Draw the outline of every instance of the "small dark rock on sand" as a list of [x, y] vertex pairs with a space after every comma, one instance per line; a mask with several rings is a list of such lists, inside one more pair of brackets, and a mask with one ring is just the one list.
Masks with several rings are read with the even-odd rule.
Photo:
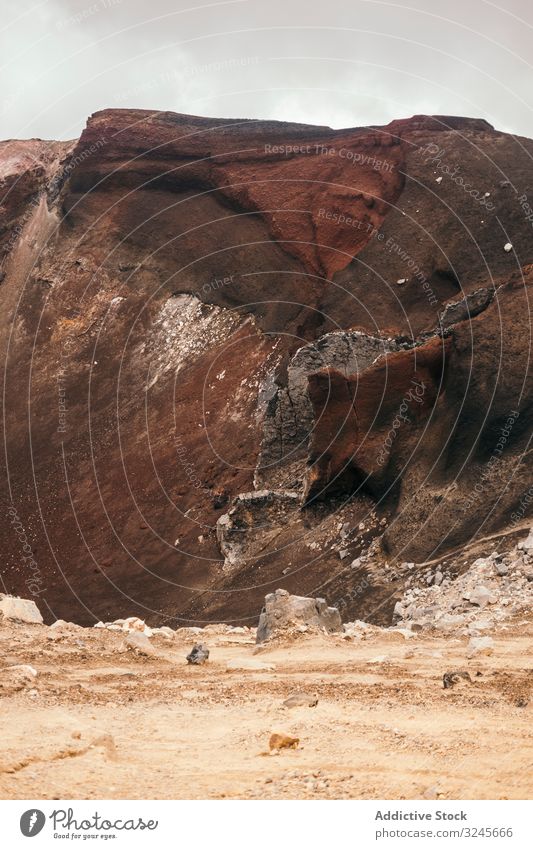
[[193, 646], [191, 652], [187, 655], [186, 659], [189, 664], [198, 665], [205, 663], [209, 657], [209, 649], [202, 643], [198, 643]]
[[458, 683], [462, 680], [472, 683], [472, 680], [468, 671], [462, 670], [455, 670], [457, 671], [446, 672], [443, 676], [443, 685], [444, 689], [451, 689]]

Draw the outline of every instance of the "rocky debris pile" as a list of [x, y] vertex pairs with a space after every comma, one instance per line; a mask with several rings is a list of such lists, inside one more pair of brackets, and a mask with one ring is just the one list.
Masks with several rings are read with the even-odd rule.
[[351, 560], [350, 569], [358, 569], [371, 561], [371, 555], [376, 553], [380, 546], [377, 542], [370, 551], [371, 544], [364, 548], [369, 538], [373, 541], [379, 539], [378, 535], [382, 533], [387, 524], [387, 518], [383, 516], [380, 520], [374, 510], [370, 508], [364, 520], [353, 525], [346, 521], [336, 523], [336, 539], [330, 544], [330, 549], [337, 552], [340, 560], [346, 560], [351, 556], [353, 545], [357, 546], [360, 550], [358, 556]]
[[202, 634], [213, 636], [244, 636], [255, 642], [256, 628], [248, 626], [234, 626], [223, 623], [212, 623], [203, 627], [189, 626], [173, 629], [167, 626], [151, 627], [143, 620], [135, 616], [120, 618], [110, 622], [99, 621], [89, 628], [61, 619], [56, 620], [48, 626], [44, 626], [43, 618], [36, 604], [33, 600], [16, 597], [0, 593], [0, 621], [28, 624], [36, 624], [43, 625], [46, 639], [52, 641], [60, 641], [87, 635], [94, 629], [109, 631], [129, 637], [139, 636], [145, 640], [125, 642], [131, 647], [146, 646], [151, 638], [163, 637], [167, 640], [180, 640], [194, 638]]
[[265, 605], [261, 613], [257, 630], [256, 642], [261, 643], [267, 640], [275, 634], [281, 631], [292, 628], [315, 628], [323, 630], [329, 633], [342, 632], [343, 628], [340, 614], [337, 608], [328, 606], [325, 600], [320, 598], [310, 598], [291, 595], [285, 590], [279, 589], [265, 597]]
[[234, 500], [228, 512], [220, 516], [216, 524], [216, 537], [220, 550], [224, 557], [224, 571], [230, 571], [237, 566], [247, 563], [254, 554], [254, 544], [259, 540], [260, 548], [264, 548], [265, 536], [269, 533], [265, 529], [274, 528], [276, 533], [278, 528], [291, 522], [300, 507], [300, 494], [287, 490], [268, 490], [264, 489], [239, 494]]
[[395, 626], [386, 628], [359, 620], [352, 622], [348, 622], [344, 624], [344, 640], [351, 640], [360, 641], [371, 640], [385, 635], [392, 641], [401, 640], [399, 641], [408, 640], [416, 636], [416, 632], [408, 628]]
[[125, 619], [118, 619], [111, 622], [98, 622], [92, 627], [113, 631], [129, 633], [134, 632], [142, 633], [147, 637], [151, 637], [155, 635], [161, 635], [170, 639], [174, 639], [175, 633], [171, 628], [164, 626], [157, 628], [152, 628], [138, 617], [133, 616]]
[[292, 694], [282, 702], [283, 706], [290, 709], [297, 707], [315, 707], [318, 703], [318, 696], [299, 692]]
[[[432, 629], [476, 635], [532, 608], [533, 602], [533, 532], [529, 537], [507, 553], [501, 554], [495, 551], [488, 556], [476, 559], [468, 569], [455, 578], [438, 568], [427, 572], [422, 575], [414, 570], [408, 581], [409, 586], [401, 600], [396, 604], [394, 612], [396, 622], [414, 630]], [[427, 586], [420, 586], [422, 580]]]
[[84, 632], [84, 628], [74, 623], [59, 619], [52, 623], [47, 630], [46, 636], [49, 641], [61, 641], [80, 636]]
[[0, 594], [0, 617], [11, 620], [31, 624], [43, 624], [43, 618], [37, 606], [34, 601], [4, 594]]
[[352, 638], [358, 640], [364, 640], [375, 634], [380, 633], [382, 629], [378, 626], [359, 620], [356, 620], [352, 622], [348, 622], [344, 624], [344, 637], [348, 639]]

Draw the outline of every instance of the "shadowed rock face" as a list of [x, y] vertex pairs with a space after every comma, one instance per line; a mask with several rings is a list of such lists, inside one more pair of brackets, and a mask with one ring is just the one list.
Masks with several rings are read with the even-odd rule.
[[442, 340], [436, 336], [423, 346], [382, 356], [379, 361], [359, 374], [347, 377], [330, 368], [309, 376], [309, 394], [314, 410], [315, 427], [309, 457], [310, 467], [306, 479], [305, 498], [307, 502], [326, 497], [333, 492], [355, 492], [361, 487], [376, 496], [393, 493], [400, 483], [402, 471], [419, 438], [420, 431], [427, 425], [442, 391], [446, 365], [446, 355], [450, 348], [450, 339]]
[[[23, 596], [34, 593], [47, 620], [59, 617], [84, 622], [137, 614], [151, 622], [256, 619], [265, 594], [280, 586], [301, 595], [342, 598], [343, 616], [390, 621], [394, 590], [369, 556], [348, 573], [346, 566], [378, 537], [388, 558], [419, 559], [505, 524], [528, 488], [531, 393], [529, 293], [533, 267], [533, 238], [523, 204], [533, 196], [530, 165], [533, 142], [496, 132], [485, 121], [421, 116], [379, 127], [344, 130], [269, 122], [216, 120], [149, 111], [109, 110], [94, 114], [77, 142], [10, 141], [0, 144], [1, 268], [0, 348], [4, 367], [4, 502], [9, 510], [1, 526], [3, 588]], [[264, 507], [234, 500], [255, 488], [271, 493]], [[224, 544], [237, 554], [236, 567], [224, 571]], [[408, 393], [414, 393], [400, 427], [393, 426]], [[231, 540], [220, 529], [225, 515], [232, 517]], [[308, 506], [294, 504], [303, 492]]]
[[339, 369], [346, 376], [367, 369], [381, 354], [399, 347], [394, 340], [375, 337], [356, 331], [337, 331], [325, 335], [297, 350], [288, 364], [286, 386], [275, 387], [265, 412], [263, 427], [263, 438], [256, 476], [256, 481], [266, 480], [279, 486], [285, 483], [297, 486], [303, 482], [302, 468], [308, 455], [310, 437], [313, 433], [316, 418], [308, 389], [308, 379], [322, 366]]

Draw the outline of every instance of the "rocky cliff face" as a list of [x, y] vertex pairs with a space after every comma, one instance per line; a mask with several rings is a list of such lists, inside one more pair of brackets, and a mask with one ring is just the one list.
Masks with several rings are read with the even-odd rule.
[[296, 594], [342, 599], [345, 617], [388, 622], [399, 595], [394, 567], [405, 561], [425, 562], [488, 533], [527, 523], [530, 510], [531, 323], [529, 301], [533, 270], [531, 141], [499, 133], [484, 121], [420, 116], [381, 127], [342, 130], [270, 122], [213, 120], [166, 113], [108, 109], [91, 117], [80, 139], [71, 143], [10, 141], [0, 145], [2, 279], [0, 337], [4, 373], [3, 582], [7, 592], [38, 595], [42, 613], [87, 623], [135, 612], [152, 623], [256, 619], [265, 594], [281, 586]]

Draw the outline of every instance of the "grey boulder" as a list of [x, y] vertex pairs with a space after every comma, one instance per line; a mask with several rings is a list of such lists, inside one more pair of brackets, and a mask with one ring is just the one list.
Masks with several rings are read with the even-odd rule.
[[186, 659], [189, 664], [196, 665], [200, 665], [204, 663], [208, 660], [209, 656], [209, 649], [202, 643], [196, 643], [193, 647], [191, 651], [187, 656]]
[[292, 625], [297, 626], [302, 625], [323, 628], [330, 633], [343, 631], [341, 616], [337, 608], [328, 606], [324, 599], [295, 596], [283, 589], [279, 589], [265, 597], [265, 605], [261, 613], [257, 631], [256, 642], [261, 643], [267, 640], [277, 631]]

